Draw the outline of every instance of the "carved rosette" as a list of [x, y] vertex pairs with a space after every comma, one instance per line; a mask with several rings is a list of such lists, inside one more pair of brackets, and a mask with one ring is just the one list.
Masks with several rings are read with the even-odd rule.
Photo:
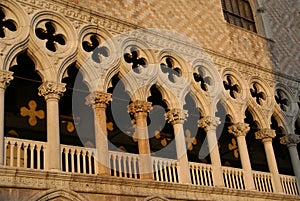
[[130, 114], [135, 116], [135, 117], [139, 114], [147, 115], [147, 114], [152, 108], [152, 103], [150, 102], [138, 100], [137, 100], [133, 102], [128, 106], [128, 113], [130, 113]]
[[165, 114], [165, 118], [168, 122], [169, 123], [173, 124], [171, 125], [178, 124], [183, 124], [186, 119], [187, 119], [188, 115], [187, 110], [179, 109], [173, 108], [175, 109], [172, 109]]
[[246, 136], [246, 135], [250, 129], [249, 124], [244, 123], [240, 122], [236, 123], [228, 127], [228, 132], [234, 135], [235, 137]]
[[45, 100], [52, 99], [57, 99], [59, 100], [60, 98], [66, 90], [65, 84], [63, 83], [58, 83], [49, 81], [45, 81], [38, 89], [39, 90], [38, 95], [40, 96], [44, 96]]
[[97, 91], [93, 92], [86, 97], [86, 102], [84, 102], [88, 105], [98, 106], [106, 108], [106, 106], [110, 103], [108, 102], [112, 101], [112, 94], [103, 92], [102, 92]]
[[280, 143], [289, 146], [287, 147], [293, 146], [297, 146], [297, 145], [300, 141], [300, 136], [295, 134], [288, 134], [280, 138]]
[[273, 139], [276, 135], [275, 130], [267, 128], [263, 129], [262, 129], [256, 132], [255, 133], [255, 138], [259, 140], [262, 140], [262, 142], [272, 141], [272, 137]]
[[207, 116], [205, 117], [204, 117], [199, 120], [198, 121], [198, 127], [203, 128], [206, 132], [210, 130], [216, 130], [217, 126], [221, 123], [220, 120], [221, 119], [217, 117]]
[[13, 80], [13, 72], [10, 71], [0, 70], [0, 88], [4, 89], [8, 86], [10, 81]]

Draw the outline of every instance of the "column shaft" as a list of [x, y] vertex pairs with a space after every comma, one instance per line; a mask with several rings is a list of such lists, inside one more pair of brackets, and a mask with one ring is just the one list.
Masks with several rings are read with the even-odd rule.
[[13, 72], [2, 70], [0, 70], [0, 165], [5, 165], [5, 157], [4, 159], [5, 151], [5, 146], [4, 129], [5, 125], [4, 125], [5, 107], [4, 103], [5, 97], [5, 90], [10, 81], [13, 80]]
[[150, 148], [148, 132], [147, 123], [147, 114], [151, 109], [151, 103], [145, 101], [137, 100], [133, 102], [128, 106], [128, 112], [133, 115], [134, 115], [136, 126], [136, 130], [135, 130], [137, 138], [138, 138], [139, 160], [139, 164], [140, 178], [146, 180], [153, 180], [153, 171], [151, 155]]

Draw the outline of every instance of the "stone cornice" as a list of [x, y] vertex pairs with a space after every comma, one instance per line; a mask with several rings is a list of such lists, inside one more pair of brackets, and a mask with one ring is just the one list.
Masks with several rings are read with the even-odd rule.
[[242, 197], [253, 198], [248, 201], [263, 200], [280, 200], [293, 201], [300, 200], [300, 196], [292, 196], [283, 194], [267, 193], [256, 191], [238, 190], [227, 188], [211, 187], [182, 184], [176, 184], [164, 182], [146, 181], [135, 179], [128, 179], [113, 177], [108, 177], [93, 175], [75, 174], [63, 172], [56, 172], [40, 170], [21, 169], [0, 166], [0, 187], [19, 189], [23, 188], [30, 189], [35, 189], [35, 193], [38, 191], [42, 192], [46, 189], [65, 189], [84, 194], [85, 193], [105, 194], [116, 195], [146, 197], [153, 195], [159, 195], [167, 197], [168, 199], [185, 200], [198, 200], [200, 199], [206, 201], [219, 201], [221, 195], [223, 200], [229, 200], [238, 201]]

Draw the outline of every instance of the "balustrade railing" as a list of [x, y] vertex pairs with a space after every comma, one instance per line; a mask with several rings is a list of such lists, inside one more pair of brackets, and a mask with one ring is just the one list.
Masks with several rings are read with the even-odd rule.
[[189, 163], [191, 176], [192, 184], [204, 186], [213, 186], [213, 177], [212, 166], [208, 164], [198, 163], [191, 162]]
[[44, 142], [36, 141], [21, 139], [6, 137], [5, 138], [5, 164], [6, 166], [15, 167], [21, 167], [35, 169], [44, 169], [45, 167], [45, 155], [46, 143]]
[[163, 158], [152, 157], [153, 172], [154, 180], [159, 181], [175, 183], [178, 183], [179, 181], [178, 174], [178, 170], [179, 166], [177, 161], [175, 160]]
[[229, 167], [222, 167], [223, 173], [223, 177], [225, 185], [225, 187], [229, 188], [238, 189], [245, 189], [244, 178], [243, 170], [241, 169]]
[[137, 179], [140, 178], [139, 169], [139, 155], [137, 154], [133, 154], [121, 152], [109, 151], [110, 166], [111, 172], [111, 176], [121, 177], [126, 178], [133, 178]]
[[62, 165], [61, 169], [64, 171], [69, 172], [77, 173], [92, 174], [96, 174], [96, 169], [97, 171], [96, 165], [97, 165], [95, 157], [96, 149], [83, 147], [74, 146], [66, 145], [61, 145]]
[[273, 192], [273, 182], [272, 175], [270, 173], [255, 171], [253, 171], [253, 177], [256, 190], [264, 192]]
[[285, 194], [294, 195], [299, 195], [299, 191], [296, 179], [294, 176], [280, 175], [280, 179], [283, 190]]
[[[48, 143], [44, 142], [5, 137], [5, 151], [4, 155], [5, 161], [5, 165], [11, 167], [15, 167], [35, 169], [45, 169], [45, 161], [48, 160], [45, 151]], [[92, 148], [81, 147], [66, 145], [61, 145], [61, 159], [62, 165], [61, 170], [67, 172], [89, 174], [97, 174], [97, 164], [96, 149]], [[126, 178], [140, 179], [140, 164], [139, 155], [121, 152], [109, 151], [109, 163], [111, 171], [111, 176]], [[163, 182], [178, 183], [180, 179], [178, 173], [180, 168], [177, 160], [156, 157], [152, 157], [153, 172], [154, 180]], [[189, 162], [191, 180], [193, 185], [208, 186], [214, 186], [212, 165], [208, 164]], [[224, 183], [227, 188], [240, 189], [244, 190], [245, 188], [244, 174], [242, 169], [227, 167], [222, 167]], [[263, 192], [274, 192], [273, 187], [273, 179], [271, 174], [266, 172], [252, 171], [253, 177], [256, 190]], [[280, 175], [280, 180], [284, 193], [290, 195], [299, 195], [300, 193], [295, 176]]]

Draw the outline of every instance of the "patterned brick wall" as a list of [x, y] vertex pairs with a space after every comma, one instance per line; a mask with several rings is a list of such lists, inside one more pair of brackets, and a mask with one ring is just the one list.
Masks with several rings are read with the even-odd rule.
[[275, 63], [276, 67], [280, 71], [298, 78], [300, 77], [300, 0], [268, 0], [265, 5], [267, 14], [268, 12], [272, 32], [273, 34], [273, 39], [275, 43], [273, 48], [271, 49], [272, 57]]
[[269, 60], [268, 53], [268, 45], [266, 40], [257, 34], [244, 30], [228, 24], [224, 19], [220, 0], [178, 0], [174, 1], [164, 0], [114, 0], [110, 1], [102, 0], [93, 1], [89, 0], [68, 0], [79, 5], [105, 14], [143, 27], [152, 28], [157, 28], [171, 30], [181, 34], [197, 42], [201, 47], [224, 54], [228, 56], [242, 60], [270, 69], [274, 68]]

